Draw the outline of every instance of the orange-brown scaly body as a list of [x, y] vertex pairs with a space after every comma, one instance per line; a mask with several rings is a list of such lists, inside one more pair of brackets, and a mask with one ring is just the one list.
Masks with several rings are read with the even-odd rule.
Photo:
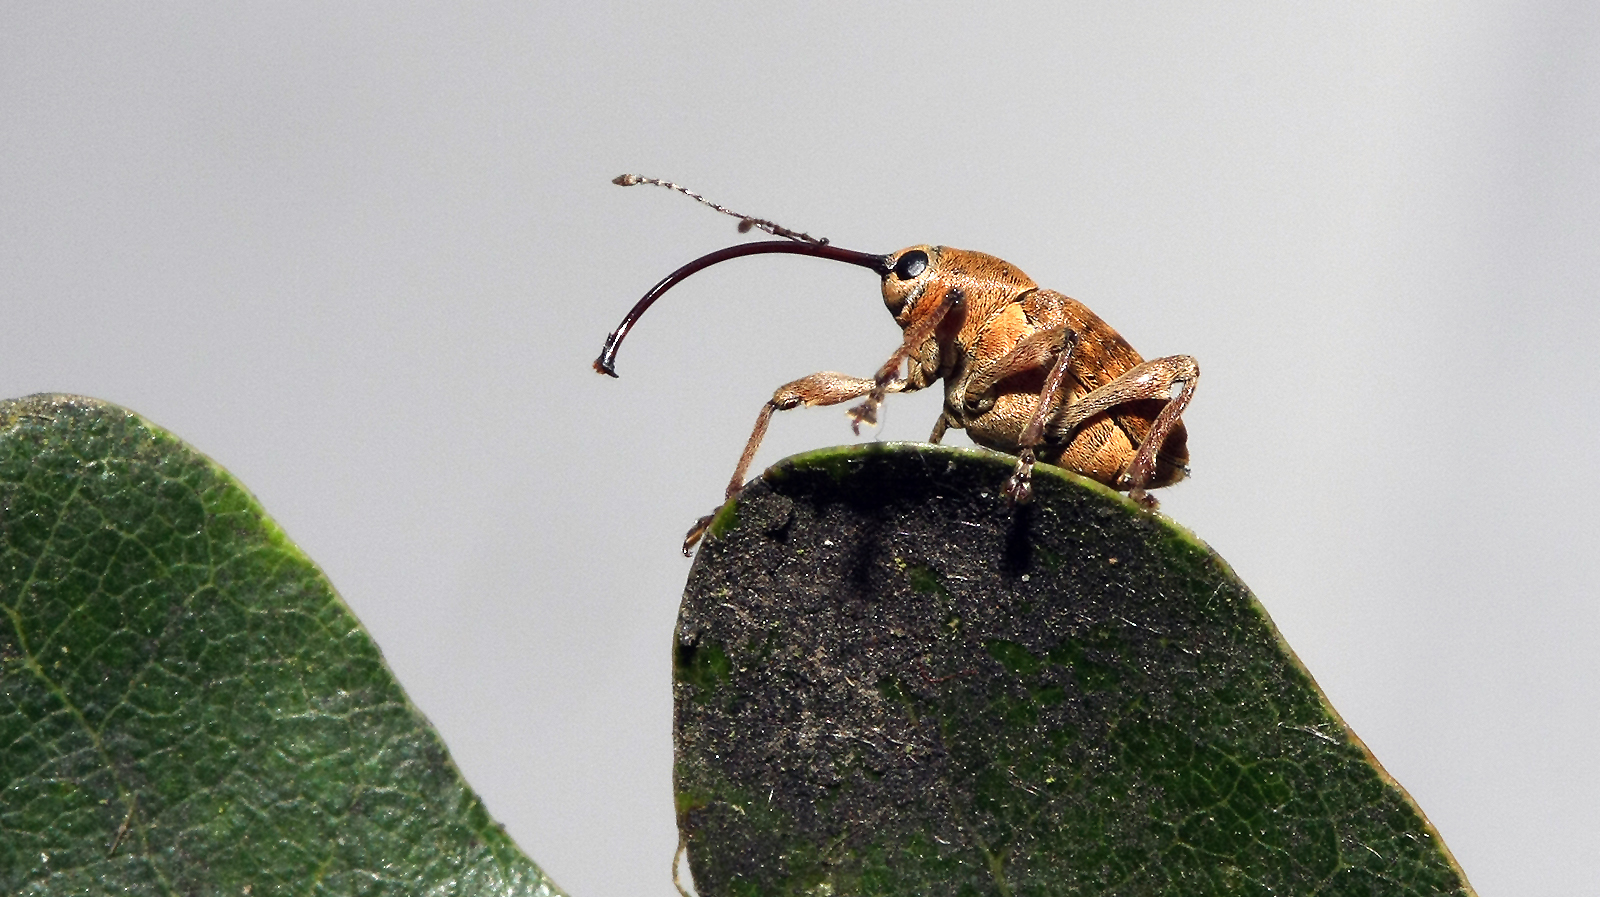
[[[943, 426], [965, 428], [975, 443], [1007, 453], [1017, 453], [1024, 432], [1038, 408], [1049, 367], [1048, 357], [1061, 347], [1052, 341], [1018, 370], [990, 368], [1018, 346], [1052, 332], [1069, 331], [1076, 334], [1076, 346], [1065, 373], [1059, 405], [1066, 409], [1145, 361], [1114, 329], [1080, 302], [1044, 288], [1006, 261], [980, 252], [922, 245], [895, 255], [918, 251], [929, 256], [928, 273], [905, 282], [889, 276], [883, 282], [884, 301], [903, 328], [913, 326], [920, 315], [929, 313], [949, 290], [960, 290], [962, 302], [949, 310], [934, 333], [913, 350], [905, 391], [925, 387], [942, 378], [947, 382]], [[1070, 433], [1052, 435], [1047, 425], [1037, 458], [1116, 487], [1168, 398], [1129, 399], [1087, 418]], [[1186, 432], [1180, 420], [1169, 430], [1146, 488], [1169, 486], [1186, 476]]]

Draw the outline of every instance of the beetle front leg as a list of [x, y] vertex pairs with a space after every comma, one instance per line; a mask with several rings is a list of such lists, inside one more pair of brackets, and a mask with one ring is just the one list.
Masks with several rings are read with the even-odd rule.
[[[1192, 398], [1199, 375], [1198, 362], [1192, 356], [1183, 355], [1159, 358], [1136, 365], [1112, 381], [1097, 388], [1065, 409], [1059, 418], [1049, 424], [1047, 430], [1053, 440], [1065, 442], [1076, 428], [1095, 415], [1130, 401], [1145, 399], [1163, 399], [1167, 400], [1119, 480], [1118, 486], [1128, 488], [1130, 498], [1147, 508], [1154, 508], [1156, 504], [1144, 488], [1155, 472], [1157, 453]], [[1172, 386], [1181, 385], [1178, 394], [1172, 395]]]
[[935, 331], [948, 313], [964, 301], [964, 291], [956, 286], [947, 291], [938, 304], [906, 328], [902, 344], [877, 372], [872, 382], [874, 387], [866, 392], [867, 400], [849, 411], [853, 432], [859, 435], [861, 424], [876, 425], [877, 411], [886, 393], [894, 390], [888, 388], [891, 383], [905, 381], [898, 377], [902, 363], [916, 351]]
[[[779, 387], [761, 410], [753, 430], [725, 492], [725, 500], [734, 496], [743, 486], [748, 469], [758, 450], [774, 413], [804, 406], [826, 406], [840, 404], [881, 389], [885, 392], [898, 392], [906, 390], [907, 382], [903, 379], [892, 378], [883, 384], [875, 379], [859, 378], [833, 372], [820, 372], [796, 380]], [[683, 546], [683, 555], [688, 556], [694, 546], [703, 536], [716, 512], [699, 519], [687, 533]]]

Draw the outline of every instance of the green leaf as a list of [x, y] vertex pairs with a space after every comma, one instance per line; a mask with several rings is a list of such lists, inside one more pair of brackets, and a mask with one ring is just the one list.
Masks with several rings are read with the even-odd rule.
[[1472, 894], [1434, 828], [1336, 715], [1247, 588], [1195, 537], [1096, 484], [1041, 465], [1034, 504], [1013, 510], [997, 494], [1015, 461], [987, 453], [919, 446], [868, 446], [820, 451], [782, 462], [737, 497], [738, 515], [700, 550], [682, 606], [676, 649], [677, 807], [701, 895], [1372, 895]]
[[552, 895], [560, 893], [490, 817], [454, 767], [441, 741], [394, 681], [378, 650], [324, 577], [228, 473], [169, 434], [115, 406], [71, 396], [36, 396], [0, 404], [0, 894], [241, 894]]

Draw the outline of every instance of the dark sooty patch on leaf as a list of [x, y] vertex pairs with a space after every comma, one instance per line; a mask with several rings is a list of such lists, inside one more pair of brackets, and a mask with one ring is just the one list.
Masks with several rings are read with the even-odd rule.
[[1013, 510], [997, 498], [1012, 461], [972, 451], [879, 445], [816, 452], [781, 462], [737, 498], [741, 519], [783, 519], [783, 527], [732, 527], [708, 540], [694, 566], [680, 615], [676, 719], [679, 808], [697, 886], [702, 895], [873, 894], [1470, 894], [1432, 828], [1333, 713], [1244, 585], [1198, 540], [1100, 487], [1041, 466], [1033, 506]]

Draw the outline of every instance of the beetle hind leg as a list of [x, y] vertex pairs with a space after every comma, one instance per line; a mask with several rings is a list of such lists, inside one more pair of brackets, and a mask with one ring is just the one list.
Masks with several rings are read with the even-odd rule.
[[[1146, 361], [1128, 370], [1114, 380], [1095, 389], [1068, 407], [1047, 428], [1052, 439], [1064, 442], [1089, 418], [1127, 402], [1144, 399], [1166, 400], [1128, 465], [1117, 479], [1116, 488], [1127, 490], [1130, 498], [1147, 509], [1154, 509], [1158, 502], [1146, 491], [1155, 474], [1160, 450], [1192, 398], [1199, 375], [1198, 363], [1192, 356], [1176, 355]], [[1175, 395], [1172, 390], [1174, 385], [1180, 387]]]
[[[1170, 356], [1145, 363], [1155, 366], [1159, 373], [1155, 382], [1165, 381], [1160, 390], [1171, 396], [1152, 424], [1149, 431], [1119, 482], [1129, 488], [1129, 497], [1150, 510], [1158, 503], [1148, 493], [1145, 488], [1155, 474], [1160, 450], [1192, 398], [1199, 374], [1197, 362], [1190, 356]], [[1176, 395], [1170, 395], [1174, 383], [1180, 387]], [[1187, 474], [1187, 464], [1182, 468]]]

